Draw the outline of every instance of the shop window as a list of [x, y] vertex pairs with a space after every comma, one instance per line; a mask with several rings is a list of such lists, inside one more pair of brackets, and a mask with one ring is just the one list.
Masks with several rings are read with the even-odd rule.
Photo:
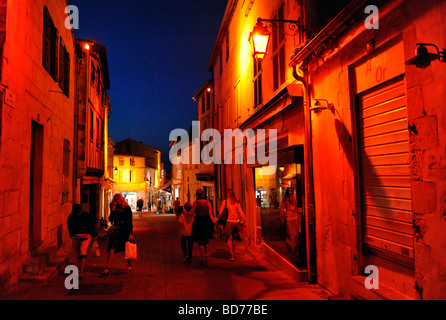
[[303, 177], [301, 164], [296, 163], [273, 166], [268, 166], [255, 168], [255, 188], [257, 209], [260, 213], [261, 225], [261, 236], [264, 242], [279, 254], [299, 268], [306, 269], [305, 224], [303, 210]]

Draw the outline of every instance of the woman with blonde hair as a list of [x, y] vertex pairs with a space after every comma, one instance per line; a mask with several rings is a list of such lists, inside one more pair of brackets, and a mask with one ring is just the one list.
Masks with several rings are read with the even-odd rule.
[[229, 261], [234, 262], [236, 242], [242, 240], [241, 234], [242, 235], [244, 226], [245, 218], [244, 214], [234, 192], [230, 188], [227, 191], [227, 199], [222, 203], [217, 220], [222, 214], [226, 207], [227, 211], [227, 218], [226, 223], [222, 231], [221, 239], [226, 242], [229, 250], [230, 256]]
[[[112, 260], [115, 252], [125, 252], [125, 242], [134, 240], [133, 233], [132, 211], [122, 194], [118, 193], [114, 195], [111, 205], [111, 212], [109, 219], [112, 224], [107, 230], [110, 234], [109, 244], [107, 250], [108, 254], [107, 259], [107, 267], [101, 274], [105, 276], [109, 275]], [[129, 273], [132, 269], [131, 260], [127, 260]]]

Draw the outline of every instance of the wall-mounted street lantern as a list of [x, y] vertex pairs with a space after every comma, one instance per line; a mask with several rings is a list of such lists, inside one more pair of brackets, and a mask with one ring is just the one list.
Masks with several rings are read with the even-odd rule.
[[[268, 27], [272, 27], [272, 23], [289, 23], [288, 28], [293, 31], [295, 36], [299, 32], [300, 28], [300, 18], [297, 20], [288, 20], [266, 19], [258, 18], [253, 30], [250, 34], [249, 39], [250, 40], [253, 52], [253, 55], [258, 62], [262, 61], [268, 52], [268, 47], [270, 40], [271, 33], [268, 29]], [[266, 22], [266, 26], [262, 23]]]
[[[418, 68], [424, 68], [428, 67], [431, 63], [431, 61], [439, 60], [441, 62], [446, 62], [446, 49], [439, 50], [435, 44], [425, 43], [417, 43], [416, 56], [413, 58], [406, 61], [405, 65], [414, 65]], [[436, 53], [430, 53], [426, 47], [427, 46], [431, 46], [436, 49]]]
[[[314, 111], [315, 113], [319, 113], [323, 110], [328, 109], [333, 113], [334, 107], [333, 103], [328, 102], [328, 100], [324, 99], [315, 99], [315, 103], [313, 107], [310, 108], [310, 111]], [[320, 103], [323, 101], [325, 104]]]
[[114, 174], [117, 175], [119, 171], [117, 167], [115, 167], [114, 170]]
[[271, 33], [268, 30], [263, 24], [259, 18], [257, 23], [254, 27], [253, 31], [251, 32], [249, 40], [251, 43], [253, 55], [257, 61], [262, 61], [267, 52], [269, 42]]

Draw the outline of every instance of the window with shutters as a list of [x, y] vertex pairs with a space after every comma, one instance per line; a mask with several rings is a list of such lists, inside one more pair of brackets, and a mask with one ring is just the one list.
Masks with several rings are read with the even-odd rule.
[[65, 89], [65, 51], [66, 51], [63, 40], [61, 39], [60, 38], [59, 45], [59, 51], [60, 55], [59, 62], [59, 86], [62, 90], [63, 92]]
[[210, 110], [211, 102], [211, 96], [210, 92], [206, 92], [205, 94], [206, 98], [206, 111]]
[[71, 59], [70, 61], [70, 56], [65, 47], [64, 49], [66, 50], [64, 51], [65, 57], [65, 75], [64, 79], [65, 83], [64, 89], [64, 93], [68, 98], [70, 94], [70, 65]]
[[44, 7], [43, 37], [42, 64], [44, 68], [58, 84], [62, 91], [67, 97], [69, 96], [70, 70], [70, 57], [62, 38], [60, 37], [57, 29], [50, 15], [47, 6]]
[[93, 110], [90, 110], [90, 140], [93, 141], [94, 139], [94, 115]]
[[105, 144], [104, 135], [105, 135], [104, 132], [104, 123], [105, 122], [101, 121], [101, 150], [105, 149], [104, 148], [104, 142]]
[[205, 112], [205, 101], [204, 96], [201, 96], [200, 102], [201, 106], [201, 113], [204, 114]]
[[253, 79], [254, 85], [254, 108], [255, 108], [262, 104], [262, 65], [260, 61], [257, 61], [254, 57], [254, 75]]
[[53, 21], [46, 6], [44, 8], [44, 15], [43, 38], [43, 58], [42, 62], [43, 66], [48, 72], [55, 81], [58, 81], [58, 66], [59, 68], [58, 59], [59, 48], [58, 45], [58, 32], [54, 25]]
[[99, 118], [96, 118], [96, 148], [99, 149], [100, 147], [100, 143], [101, 143], [100, 141], [101, 137], [100, 130], [100, 122]]
[[96, 69], [95, 66], [93, 62], [91, 62], [91, 82], [93, 86], [95, 82], [96, 73]]
[[59, 86], [62, 90], [62, 91], [67, 97], [69, 96], [70, 76], [70, 59], [69, 54], [65, 46], [62, 38], [60, 38], [59, 55]]
[[[285, 82], [286, 70], [285, 47], [285, 37], [284, 22], [277, 22], [272, 24], [272, 49], [273, 71], [273, 85], [275, 91]], [[284, 5], [283, 3], [279, 8], [277, 13], [273, 19], [276, 20], [284, 20]]]

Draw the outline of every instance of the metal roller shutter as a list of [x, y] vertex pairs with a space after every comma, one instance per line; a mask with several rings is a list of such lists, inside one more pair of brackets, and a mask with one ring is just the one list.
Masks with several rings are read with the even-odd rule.
[[414, 258], [413, 241], [413, 223], [409, 161], [409, 150], [407, 116], [404, 80], [400, 78], [399, 80], [381, 88], [359, 95], [359, 114], [361, 181], [362, 196], [361, 196], [364, 221], [364, 242], [371, 248], [410, 260]]

